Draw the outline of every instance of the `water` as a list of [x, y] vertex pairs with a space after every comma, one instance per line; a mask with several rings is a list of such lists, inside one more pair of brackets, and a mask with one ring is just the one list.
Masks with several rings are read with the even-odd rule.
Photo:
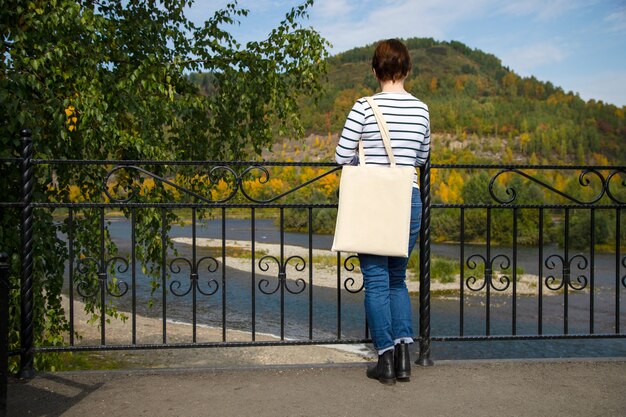
[[[257, 333], [281, 334], [280, 291], [268, 296], [259, 290], [258, 285], [261, 280], [267, 280], [267, 290], [271, 291], [278, 285], [276, 276], [264, 275], [257, 267], [256, 284], [253, 288], [251, 272], [226, 267], [224, 291], [222, 281], [221, 268], [211, 274], [206, 274], [206, 265], [199, 284], [208, 293], [207, 279], [215, 279], [219, 284], [218, 292], [209, 296], [197, 294], [197, 324], [222, 327], [222, 290], [226, 293], [225, 322], [227, 328], [251, 331], [253, 323], [252, 305], [254, 301], [256, 310], [254, 317]], [[312, 287], [307, 284], [305, 290], [298, 294], [284, 293], [284, 338], [305, 339], [309, 337], [309, 308], [311, 308], [312, 334], [313, 338], [365, 338], [366, 334], [363, 306], [363, 292], [352, 294], [344, 290], [338, 292], [336, 288]], [[520, 357], [626, 356], [626, 339], [604, 339], [600, 340], [558, 340], [466, 342], [434, 342], [432, 352], [433, 359], [503, 358]], [[593, 320], [595, 333], [614, 333], [615, 326], [615, 255], [598, 252], [595, 256], [595, 308]], [[433, 297], [431, 304], [431, 326], [433, 336], [457, 336], [460, 330], [460, 304], [458, 298]], [[511, 335], [513, 329], [511, 296], [501, 296], [492, 291], [490, 314], [490, 335]], [[464, 335], [484, 335], [486, 331], [486, 311], [484, 290], [478, 295], [467, 296], [464, 303]], [[588, 333], [590, 329], [589, 292], [569, 292], [569, 333]], [[538, 330], [538, 296], [517, 296], [517, 311], [516, 330], [518, 335], [535, 335]], [[151, 317], [162, 317], [161, 289], [151, 296], [150, 278], [137, 270], [137, 313]], [[544, 296], [542, 325], [544, 334], [563, 334], [563, 295]], [[185, 322], [192, 322], [191, 294], [178, 298], [169, 291], [168, 281], [167, 308], [167, 319]], [[123, 254], [129, 250], [130, 224], [124, 219], [112, 219], [108, 227], [112, 237], [118, 244]], [[250, 240], [250, 219], [227, 219], [225, 234], [227, 240]], [[257, 242], [280, 243], [280, 232], [272, 220], [258, 219], [255, 224]], [[518, 264], [527, 273], [538, 274], [538, 248], [519, 247], [518, 252]], [[197, 237], [222, 238], [221, 219], [199, 222]], [[433, 254], [458, 259], [459, 245], [435, 244], [431, 248]], [[284, 237], [285, 245], [308, 246], [308, 234], [285, 232]], [[332, 235], [313, 235], [313, 248], [329, 249], [332, 242]], [[191, 237], [191, 228], [176, 225], [170, 231], [170, 237]], [[185, 292], [189, 282], [188, 269], [171, 278], [181, 282], [180, 292]], [[475, 253], [485, 254], [484, 246], [465, 245], [465, 257]], [[191, 246], [177, 244], [178, 256], [191, 259]], [[415, 334], [419, 333], [418, 299], [413, 296]], [[130, 292], [118, 300], [121, 309], [130, 311]], [[491, 255], [506, 254], [512, 260], [512, 249], [493, 247]], [[544, 257], [560, 251], [555, 246], [545, 246]], [[130, 271], [118, 277], [130, 284]], [[571, 275], [585, 274], [589, 277], [589, 270], [578, 271], [574, 268]], [[198, 259], [203, 256], [203, 248], [198, 248]], [[147, 302], [152, 296], [154, 304], [150, 309]], [[289, 287], [296, 290], [295, 282], [288, 281]], [[168, 264], [175, 255], [168, 253]], [[347, 273], [342, 271], [343, 280]]]

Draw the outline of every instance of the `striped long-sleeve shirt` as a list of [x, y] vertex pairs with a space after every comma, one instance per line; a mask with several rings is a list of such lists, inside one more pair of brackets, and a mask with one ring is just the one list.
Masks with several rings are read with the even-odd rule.
[[[427, 105], [410, 94], [406, 93], [392, 93], [382, 92], [373, 96], [381, 111], [388, 125], [393, 152], [397, 165], [419, 166], [424, 164], [428, 156], [430, 148], [430, 128], [429, 113]], [[366, 164], [389, 166], [389, 161], [375, 117], [371, 108], [365, 98], [361, 98], [354, 105], [348, 116], [336, 149], [335, 159], [340, 164], [354, 164], [358, 158], [358, 147], [359, 139], [363, 141]], [[413, 185], [417, 188], [417, 173]]]

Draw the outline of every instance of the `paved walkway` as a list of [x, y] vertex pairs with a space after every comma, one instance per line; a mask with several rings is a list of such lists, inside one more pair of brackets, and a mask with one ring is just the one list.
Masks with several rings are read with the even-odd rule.
[[626, 416], [626, 357], [621, 359], [474, 361], [440, 361], [430, 368], [415, 367], [411, 382], [388, 387], [365, 378], [365, 364], [348, 365], [210, 369], [192, 369], [64, 373], [42, 374], [27, 382], [11, 381], [9, 388], [9, 416], [242, 416], [360, 416], [569, 416]]

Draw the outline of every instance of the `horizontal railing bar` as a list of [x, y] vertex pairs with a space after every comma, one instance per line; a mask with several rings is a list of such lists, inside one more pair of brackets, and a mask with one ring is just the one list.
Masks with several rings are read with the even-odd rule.
[[314, 340], [256, 341], [224, 342], [182, 343], [162, 344], [111, 345], [69, 346], [36, 347], [34, 350], [38, 353], [73, 351], [109, 351], [132, 350], [148, 350], [171, 349], [209, 348], [220, 347], [250, 347], [254, 346], [261, 347], [267, 346], [302, 345], [354, 344], [365, 343], [371, 343], [371, 339], [318, 339]]
[[32, 164], [43, 165], [63, 165], [67, 164], [74, 165], [116, 165], [121, 166], [144, 165], [165, 166], [163, 165], [182, 166], [199, 166], [208, 165], [231, 166], [305, 166], [328, 167], [336, 167], [341, 165], [334, 162], [292, 162], [270, 161], [219, 161], [215, 160], [197, 161], [163, 160], [164, 161], [152, 160], [78, 160], [56, 159], [32, 159]]
[[497, 335], [483, 336], [479, 335], [471, 336], [432, 336], [430, 340], [435, 341], [448, 342], [455, 341], [482, 341], [505, 340], [529, 340], [562, 339], [617, 339], [626, 338], [626, 333], [614, 334], [613, 332], [608, 334], [561, 334], [527, 335]]
[[515, 165], [495, 164], [441, 164], [433, 163], [431, 165], [431, 169], [446, 169], [450, 168], [469, 169], [475, 168], [488, 169], [525, 169], [552, 170], [556, 169], [575, 170], [583, 169], [588, 170], [617, 170], [624, 169], [624, 166], [620, 166], [608, 165], [604, 166], [582, 165], [569, 165], [565, 166], [561, 165], [542, 165], [520, 164]]
[[[133, 165], [154, 165], [193, 166], [209, 165], [232, 166], [304, 166], [335, 167], [340, 165], [335, 162], [295, 162], [273, 161], [223, 161], [213, 160], [203, 161], [194, 160], [190, 161], [170, 160], [83, 160], [61, 159], [31, 159], [32, 164], [61, 164], [84, 165], [120, 165], [124, 166]], [[514, 164], [510, 165], [502, 164], [442, 164], [432, 163], [431, 169], [519, 169], [556, 170], [554, 169], [571, 170], [621, 170], [626, 168], [624, 166], [614, 165], [605, 165], [601, 166], [587, 165], [548, 165]], [[1, 158], [0, 162], [21, 162], [22, 158]]]
[[[217, 202], [213, 203], [133, 203], [129, 202], [109, 203], [45, 203], [33, 202], [30, 207], [37, 208], [154, 208], [264, 208], [337, 208], [337, 204], [287, 204], [265, 203], [221, 203]], [[521, 205], [503, 204], [432, 204], [430, 207], [434, 209], [464, 208], [465, 209], [608, 209], [612, 210], [619, 209], [626, 209], [626, 204], [604, 204], [600, 205], [586, 204], [525, 204]], [[25, 205], [20, 202], [0, 202], [0, 207], [14, 207], [19, 208]]]
[[337, 208], [338, 204], [286, 204], [264, 203], [170, 203], [31, 203], [31, 207], [36, 208], [172, 208], [170, 209], [179, 208], [304, 208]]
[[[34, 349], [36, 353], [64, 352], [77, 351], [107, 351], [140, 350], [181, 349], [204, 348], [233, 347], [251, 347], [288, 346], [321, 345], [354, 344], [364, 344], [371, 343], [371, 339], [318, 339], [316, 340], [254, 341], [226, 342], [182, 343], [162, 344], [110, 345], [70, 346], [61, 346], [39, 347]], [[521, 335], [461, 336], [432, 336], [430, 341], [443, 342], [469, 342], [473, 341], [538, 340], [573, 339], [619, 339], [626, 338], [626, 334], [570, 334], [566, 335], [554, 334], [552, 335]], [[419, 342], [420, 338], [415, 336], [414, 341]], [[9, 352], [14, 354], [20, 352]]]
[[[186, 208], [208, 209], [215, 208], [240, 209], [263, 208], [288, 208], [301, 209], [314, 208], [318, 209], [329, 208], [336, 209], [338, 204], [297, 204], [231, 203], [114, 203], [31, 203], [31, 208], [73, 208], [77, 209], [84, 208], [97, 208], [112, 209], [135, 208], [167, 208], [171, 209]], [[472, 204], [467, 205], [459, 204], [433, 204], [430, 209], [543, 209], [604, 209], [609, 210], [626, 209], [626, 204], [600, 205], [504, 205]], [[0, 202], [0, 208], [22, 208], [25, 204], [17, 202]]]
[[621, 209], [626, 208], [626, 204], [602, 204], [594, 205], [593, 203], [585, 204], [521, 204], [517, 205], [513, 204], [438, 204], [434, 203], [429, 207], [436, 209], [456, 208], [475, 209], [541, 209], [539, 208], [548, 209]]

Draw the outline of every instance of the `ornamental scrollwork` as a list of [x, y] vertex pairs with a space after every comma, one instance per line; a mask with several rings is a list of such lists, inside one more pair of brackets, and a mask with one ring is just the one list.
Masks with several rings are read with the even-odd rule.
[[245, 189], [243, 178], [251, 173], [255, 171], [260, 171], [261, 175], [258, 179], [259, 183], [264, 184], [270, 181], [270, 174], [266, 167], [254, 165], [244, 170], [238, 180], [239, 182], [242, 194], [250, 201], [257, 203], [270, 203], [280, 199], [308, 185], [313, 183], [330, 174], [342, 168], [340, 167], [335, 167], [297, 186], [270, 198], [264, 199], [257, 199], [252, 197]]
[[139, 187], [133, 186], [125, 188], [126, 198], [120, 198], [112, 195], [109, 190], [108, 185], [111, 178], [118, 172], [122, 170], [134, 171], [138, 173], [154, 179], [173, 188], [182, 193], [193, 197], [205, 203], [222, 203], [231, 199], [236, 195], [239, 185], [239, 178], [236, 172], [231, 168], [227, 166], [217, 166], [211, 169], [208, 174], [209, 180], [213, 183], [217, 183], [222, 176], [218, 177], [217, 172], [224, 172], [233, 176], [234, 180], [234, 187], [225, 198], [218, 200], [212, 200], [189, 189], [179, 185], [174, 182], [145, 169], [134, 165], [123, 165], [115, 167], [107, 172], [103, 181], [103, 192], [111, 202], [118, 203], [127, 203], [132, 201], [139, 192]]
[[466, 285], [471, 291], [478, 292], [482, 290], [488, 286], [493, 289], [500, 292], [505, 291], [510, 285], [511, 281], [510, 277], [501, 274], [497, 281], [502, 285], [500, 286], [496, 285], [493, 276], [493, 271], [492, 267], [499, 258], [501, 262], [498, 264], [501, 270], [507, 270], [510, 266], [510, 258], [503, 254], [500, 254], [488, 260], [483, 256], [479, 254], [474, 254], [467, 258], [466, 264], [469, 270], [476, 270], [478, 265], [475, 259], [477, 259], [483, 263], [484, 267], [484, 274], [481, 284], [476, 286], [476, 283], [480, 281], [473, 275], [467, 278], [465, 282]]
[[611, 200], [618, 204], [626, 204], [626, 201], [620, 200], [611, 190], [611, 181], [619, 176], [622, 176], [621, 186], [626, 189], [626, 169], [616, 169], [611, 172], [607, 177], [605, 183], [605, 188], [607, 194]]
[[174, 275], [180, 274], [182, 269], [180, 264], [187, 266], [189, 269], [189, 284], [186, 290], [182, 291], [183, 283], [177, 279], [171, 281], [170, 286], [170, 290], [175, 296], [182, 297], [190, 293], [192, 289], [206, 296], [210, 296], [216, 293], [219, 288], [219, 283], [214, 279], [207, 280], [207, 285], [208, 289], [203, 289], [200, 285], [200, 279], [199, 272], [201, 263], [208, 262], [207, 269], [209, 273], [213, 273], [217, 271], [219, 265], [217, 260], [214, 257], [206, 256], [199, 259], [194, 265], [192, 261], [185, 258], [179, 257], [172, 260], [169, 266], [170, 272]]
[[[102, 185], [105, 196], [113, 203], [129, 203], [139, 194], [139, 186], [128, 186], [123, 189], [125, 197], [115, 196], [110, 191], [108, 185], [112, 178], [122, 170], [133, 171], [137, 174], [149, 177], [171, 187], [184, 195], [190, 196], [204, 203], [227, 203], [240, 193], [250, 202], [264, 204], [276, 201], [341, 169], [340, 165], [336, 166], [290, 189], [265, 199], [255, 198], [250, 191], [246, 189], [246, 180], [250, 177], [254, 178], [262, 185], [270, 182], [270, 172], [267, 167], [255, 164], [244, 169], [240, 174], [230, 166], [220, 165], [211, 168], [208, 174], [209, 183], [218, 184], [223, 178], [228, 177], [228, 189], [225, 197], [218, 199], [212, 199], [210, 195], [203, 195], [186, 187], [182, 186], [167, 178], [135, 165], [119, 165], [109, 170], [105, 175]], [[261, 173], [255, 177], [254, 173]]]
[[571, 273], [571, 268], [574, 261], [578, 261], [575, 266], [580, 270], [585, 270], [588, 265], [588, 260], [581, 254], [576, 255], [566, 260], [561, 256], [557, 254], [553, 254], [546, 258], [544, 263], [547, 269], [552, 270], [557, 270], [557, 263], [554, 261], [559, 261], [561, 265], [562, 280], [560, 280], [552, 274], [546, 277], [545, 282], [546, 287], [553, 291], [557, 291], [565, 287], [577, 291], [583, 290], [587, 286], [588, 282], [587, 277], [581, 274], [577, 276], [575, 281], [572, 280]]
[[564, 198], [581, 205], [590, 205], [599, 201], [608, 191], [608, 182], [611, 176], [605, 180], [604, 176], [595, 169], [589, 168], [582, 171], [578, 177], [578, 181], [581, 187], [590, 187], [592, 181], [590, 177], [596, 177], [601, 185], [601, 189], [591, 199], [584, 201], [555, 188], [549, 184], [539, 179], [532, 176], [517, 168], [507, 168], [499, 171], [496, 175], [492, 177], [489, 183], [489, 193], [494, 200], [501, 204], [510, 204], [514, 202], [517, 197], [517, 191], [511, 186], [506, 186], [505, 191], [508, 198], [501, 198], [496, 195], [494, 188], [497, 179], [504, 174], [509, 173], [517, 174]]
[[[351, 293], [357, 293], [363, 290], [364, 286], [364, 282], [362, 279], [360, 287], [355, 287], [355, 278], [349, 277], [344, 280], [344, 286], [345, 290]], [[344, 260], [343, 264], [343, 268], [349, 272], [354, 272], [355, 268], [354, 260], [358, 259], [358, 255], [351, 255]]]
[[128, 271], [129, 265], [127, 260], [122, 257], [115, 257], [105, 260], [103, 264], [98, 260], [92, 257], [85, 257], [78, 260], [76, 267], [78, 273], [86, 276], [96, 270], [98, 279], [98, 285], [92, 285], [95, 283], [87, 281], [87, 277], [79, 281], [76, 287], [78, 294], [84, 298], [90, 298], [94, 297], [101, 291], [105, 291], [110, 295], [118, 298], [124, 296], [128, 291], [129, 287], [126, 282], [115, 279], [110, 283], [108, 281], [109, 276], [108, 271], [114, 263], [120, 262], [116, 269], [118, 273], [124, 273]]
[[266, 272], [270, 269], [270, 261], [275, 262], [278, 267], [278, 271], [276, 287], [272, 290], [268, 290], [271, 284], [268, 279], [263, 279], [259, 280], [258, 287], [263, 294], [270, 295], [275, 293], [282, 287], [292, 294], [298, 294], [304, 291], [306, 287], [306, 283], [304, 279], [300, 278], [294, 281], [296, 288], [292, 289], [288, 283], [286, 270], [288, 265], [291, 261], [295, 261], [294, 268], [296, 271], [300, 272], [304, 270], [306, 266], [306, 261], [300, 256], [295, 255], [287, 258], [282, 262], [277, 258], [271, 255], [267, 255], [259, 259], [258, 266], [261, 271]]

